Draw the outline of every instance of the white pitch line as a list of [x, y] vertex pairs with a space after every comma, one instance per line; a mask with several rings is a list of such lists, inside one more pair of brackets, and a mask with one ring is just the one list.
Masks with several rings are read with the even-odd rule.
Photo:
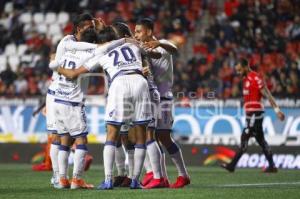
[[219, 185], [216, 186], [220, 187], [245, 187], [260, 186], [267, 186], [282, 185], [300, 185], [300, 182], [279, 182], [277, 183], [263, 183], [247, 184], [235, 184]]

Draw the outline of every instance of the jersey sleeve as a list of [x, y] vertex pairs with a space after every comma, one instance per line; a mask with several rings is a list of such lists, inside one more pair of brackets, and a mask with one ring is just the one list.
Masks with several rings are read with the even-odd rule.
[[100, 65], [99, 61], [101, 56], [102, 55], [97, 55], [87, 60], [83, 65], [88, 71], [91, 71], [95, 68], [99, 67]]
[[115, 40], [103, 45], [96, 48], [95, 54], [101, 56], [105, 54], [115, 48], [124, 44], [125, 43], [125, 39], [123, 38], [121, 39]]
[[70, 40], [68, 40], [65, 44], [65, 49], [68, 50], [73, 50], [73, 49], [81, 51], [92, 49], [96, 48], [97, 46], [97, 44], [94, 44], [86, 42], [78, 42]]

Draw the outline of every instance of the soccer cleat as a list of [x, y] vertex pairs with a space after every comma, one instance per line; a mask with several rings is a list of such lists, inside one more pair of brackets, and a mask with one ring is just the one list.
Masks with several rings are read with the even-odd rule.
[[113, 182], [113, 186], [116, 187], [120, 187], [122, 183], [125, 179], [126, 178], [128, 177], [126, 176], [115, 176]]
[[86, 182], [82, 179], [73, 178], [71, 182], [71, 189], [90, 189], [94, 188], [94, 185], [85, 183]]
[[89, 169], [93, 161], [93, 157], [91, 155], [87, 154], [85, 157], [85, 160], [84, 165], [85, 163], [84, 167], [84, 171], [90, 170]]
[[138, 181], [139, 180], [133, 179], [132, 180], [130, 185], [130, 189], [142, 189], [142, 187]]
[[153, 172], [149, 172], [145, 174], [143, 180], [141, 181], [141, 185], [144, 186], [146, 186], [153, 178]]
[[54, 174], [51, 178], [50, 182], [52, 186], [53, 185], [54, 187], [54, 185], [59, 183], [59, 180], [58, 179]]
[[122, 187], [130, 187], [130, 185], [132, 181], [130, 178], [126, 177], [123, 181], [121, 185], [119, 186]]
[[165, 187], [165, 183], [164, 178], [159, 178], [161, 179], [152, 179], [147, 185], [142, 188], [146, 189], [161, 188]]
[[61, 189], [66, 189], [70, 188], [70, 183], [68, 179], [64, 178], [60, 178], [59, 181], [59, 183], [55, 184], [54, 183], [54, 188]]
[[164, 180], [164, 186], [165, 188], [169, 188], [170, 186], [169, 180], [167, 178], [163, 178]]
[[268, 167], [264, 169], [263, 172], [266, 173], [277, 173], [278, 171], [279, 170], [275, 167]]
[[182, 188], [187, 185], [190, 184], [190, 178], [188, 177], [178, 176], [176, 181], [175, 183], [170, 185], [170, 188]]
[[225, 169], [229, 172], [234, 172], [235, 170], [235, 169], [231, 167], [227, 164], [225, 163], [223, 163], [219, 166], [224, 169]]
[[103, 181], [97, 188], [97, 189], [102, 190], [109, 190], [113, 189], [113, 181], [111, 180], [107, 180], [109, 181]]

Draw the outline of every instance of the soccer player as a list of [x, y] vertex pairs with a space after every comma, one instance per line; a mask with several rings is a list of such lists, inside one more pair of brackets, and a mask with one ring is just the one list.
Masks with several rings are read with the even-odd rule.
[[[147, 151], [145, 161], [149, 161], [145, 165], [151, 165], [150, 169], [154, 168], [153, 169], [153, 173], [154, 177], [152, 181], [142, 188], [147, 189], [165, 187], [164, 180], [162, 174], [160, 163], [161, 155], [160, 149], [154, 137], [155, 137], [154, 132], [156, 127], [157, 119], [157, 109], [159, 105], [159, 101], [160, 99], [158, 90], [151, 73], [147, 67], [148, 71], [147, 78], [151, 100], [151, 105], [153, 116], [153, 120], [149, 124], [147, 130], [146, 143]], [[126, 186], [126, 182], [129, 180], [124, 176], [125, 164], [125, 155], [121, 144], [118, 144], [116, 152], [116, 164], [119, 176], [114, 177], [114, 185]], [[133, 34], [132, 33], [127, 25], [123, 23], [117, 22], [112, 25], [119, 38], [127, 37], [132, 38]], [[125, 146], [127, 146], [129, 163], [129, 171], [132, 171], [131, 167], [133, 167], [131, 158], [132, 158], [131, 152], [132, 148], [130, 145], [135, 141], [130, 140], [125, 142]], [[147, 57], [150, 57], [154, 59], [158, 59], [161, 58], [161, 54], [152, 50], [147, 52]], [[128, 123], [126, 128], [123, 124], [120, 133], [122, 137], [122, 140], [126, 140], [128, 133]], [[132, 129], [129, 136], [134, 136], [134, 128], [130, 128]]]
[[[56, 115], [54, 111], [55, 103], [54, 101], [55, 97], [55, 91], [57, 83], [59, 76], [56, 71], [53, 71], [52, 80], [47, 92], [46, 99], [46, 117], [47, 131], [52, 134], [52, 142], [50, 148], [50, 154], [52, 165], [53, 172], [53, 176], [51, 179], [51, 184], [58, 184], [59, 179], [58, 164], [58, 156], [60, 145], [60, 138], [57, 133], [57, 127], [55, 123], [55, 119]], [[53, 61], [49, 65], [50, 67], [58, 61], [63, 56], [68, 47], [80, 48], [80, 50], [86, 50], [91, 49], [97, 47], [97, 45], [84, 42], [76, 42], [80, 41], [81, 35], [85, 30], [93, 25], [93, 21], [91, 16], [87, 14], [83, 14], [76, 17], [74, 23], [74, 35], [66, 35], [59, 43], [57, 47], [55, 57]]]
[[[172, 55], [176, 53], [177, 49], [175, 45], [166, 40], [158, 40], [154, 37], [153, 32], [154, 25], [152, 19], [145, 18], [137, 22], [135, 29], [135, 38], [140, 41], [144, 42], [144, 47], [148, 49], [154, 49], [161, 53], [162, 57], [159, 59], [151, 59], [151, 63], [153, 72], [154, 80], [158, 88], [160, 96], [160, 102], [157, 125], [156, 132], [158, 139], [167, 150], [169, 153], [174, 164], [175, 164], [178, 171], [178, 177], [175, 183], [170, 185], [171, 188], [180, 188], [186, 185], [190, 184], [190, 178], [187, 172], [180, 147], [175, 143], [171, 137], [172, 126], [173, 120], [172, 112], [173, 108], [173, 96], [172, 92], [173, 78], [173, 64]], [[165, 180], [165, 184], [169, 184], [166, 169], [164, 153], [162, 153], [161, 163], [162, 169], [162, 174]], [[148, 172], [145, 176], [143, 181], [145, 186], [153, 180], [153, 172]], [[152, 170], [154, 169], [152, 166]]]
[[256, 140], [262, 149], [264, 154], [268, 160], [269, 166], [263, 172], [277, 172], [277, 169], [274, 163], [271, 150], [267, 143], [265, 139], [262, 125], [263, 121], [264, 108], [261, 102], [262, 96], [268, 97], [267, 98], [276, 113], [278, 118], [282, 121], [284, 120], [285, 116], [276, 103], [270, 92], [264, 82], [263, 78], [256, 72], [251, 70], [248, 62], [246, 58], [241, 58], [236, 66], [236, 70], [237, 74], [243, 77], [243, 87], [244, 107], [246, 115], [246, 126], [243, 130], [241, 137], [241, 143], [240, 147], [232, 161], [228, 164], [221, 164], [221, 168], [222, 167], [230, 172], [234, 172], [236, 165], [243, 154], [247, 149], [248, 145], [248, 141], [251, 137], [255, 137]]
[[[138, 180], [142, 169], [146, 151], [145, 140], [146, 142], [146, 129], [147, 125], [151, 120], [151, 111], [149, 91], [147, 82], [142, 74], [142, 49], [135, 44], [125, 43], [103, 54], [98, 54], [87, 62], [81, 67], [75, 70], [69, 70], [59, 67], [58, 72], [68, 77], [75, 78], [79, 75], [87, 72], [98, 65], [102, 66], [108, 78], [110, 84], [108, 93], [105, 117], [105, 119], [107, 126], [107, 137], [103, 153], [105, 173], [105, 181], [99, 185], [98, 189], [113, 189], [113, 183], [112, 178], [113, 176], [113, 165], [115, 158], [116, 143], [121, 125], [127, 123], [127, 124], [132, 122], [135, 126], [137, 132], [134, 156], [134, 173], [130, 188], [135, 189], [141, 188]], [[100, 43], [107, 43], [117, 38], [114, 31], [111, 27], [107, 27], [100, 31], [99, 38]]]
[[[67, 188], [71, 187], [71, 189], [86, 188], [92, 188], [93, 186], [85, 183], [82, 177], [84, 166], [84, 160], [87, 153], [87, 146], [86, 148], [87, 141], [86, 137], [87, 133], [87, 129], [86, 120], [83, 101], [84, 101], [84, 88], [81, 87], [80, 82], [72, 81], [60, 75], [55, 82], [53, 90], [49, 90], [54, 97], [54, 104], [52, 108], [55, 115], [55, 122], [58, 133], [59, 134], [61, 143], [59, 147], [58, 157], [59, 183], [53, 185], [56, 188]], [[62, 53], [66, 49], [62, 48], [62, 51], [57, 51], [60, 57], [55, 57], [64, 63], [64, 67], [71, 68], [75, 68], [81, 66], [86, 59], [93, 56], [94, 50], [76, 51], [77, 50], [65, 51], [63, 55]], [[95, 40], [96, 36], [96, 32], [94, 28], [93, 19], [90, 15], [84, 14], [79, 16], [75, 23], [75, 31], [74, 40], [80, 41], [84, 39], [83, 34], [87, 32], [94, 33], [94, 37], [87, 37], [86, 42], [91, 42]], [[76, 144], [74, 159], [73, 178], [72, 178], [71, 186], [67, 177], [68, 159], [70, 151], [70, 147], [72, 143], [72, 139], [75, 139]], [[67, 42], [63, 40], [62, 45], [66, 45]], [[87, 82], [84, 82], [86, 87]]]

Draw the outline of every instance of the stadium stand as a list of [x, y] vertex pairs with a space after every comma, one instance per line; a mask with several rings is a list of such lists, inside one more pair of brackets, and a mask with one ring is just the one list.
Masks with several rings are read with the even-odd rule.
[[[236, 98], [241, 96], [240, 81], [236, 76], [233, 68], [238, 58], [242, 56], [250, 57], [253, 69], [264, 73], [266, 81], [272, 92], [277, 98], [300, 98], [300, 91], [300, 4], [299, 0], [280, 1], [264, 0], [257, 1], [251, 0], [232, 0], [220, 1], [198, 0], [176, 0], [176, 4], [171, 0], [161, 1], [157, 0], [145, 1], [108, 1], [86, 0], [79, 1], [71, 0], [45, 0], [21, 0], [17, 1], [0, 1], [0, 97], [18, 97], [39, 96], [46, 93], [47, 84], [50, 80], [51, 72], [48, 68], [49, 56], [55, 49], [58, 42], [64, 35], [73, 33], [71, 20], [77, 13], [89, 12], [96, 17], [101, 17], [108, 25], [114, 21], [126, 21], [133, 29], [135, 21], [139, 18], [146, 16], [155, 19], [155, 33], [158, 38], [168, 38], [176, 42], [182, 50], [175, 60], [174, 71], [174, 91], [184, 93], [184, 97], [178, 97], [181, 101], [191, 98], [209, 98], [209, 93], [220, 99]], [[103, 92], [103, 84], [94, 78], [88, 94], [97, 94]], [[186, 52], [185, 49], [193, 49]]]

